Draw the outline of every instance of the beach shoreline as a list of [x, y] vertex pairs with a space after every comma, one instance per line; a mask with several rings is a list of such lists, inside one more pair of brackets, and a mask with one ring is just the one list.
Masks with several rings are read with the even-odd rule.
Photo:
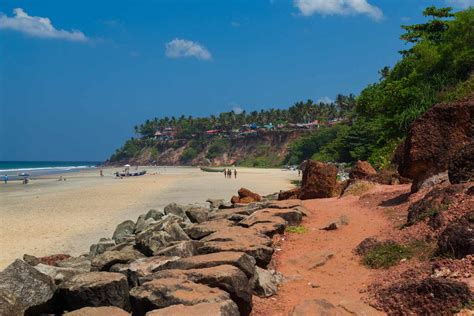
[[[37, 256], [42, 256], [57, 253], [66, 253], [72, 255], [80, 255], [89, 251], [88, 247], [103, 237], [111, 237], [116, 226], [126, 220], [136, 220], [138, 216], [152, 208], [159, 209], [172, 202], [183, 204], [193, 203], [204, 204], [207, 198], [221, 198], [227, 200], [241, 187], [245, 187], [264, 195], [293, 187], [290, 181], [298, 179], [297, 172], [273, 169], [238, 168], [238, 178], [227, 179], [220, 173], [206, 173], [194, 167], [161, 167], [143, 166], [137, 170], [148, 170], [146, 175], [137, 177], [117, 178], [114, 174], [124, 168], [108, 167], [99, 167], [95, 169], [83, 170], [39, 177], [24, 186], [19, 180], [0, 185], [0, 195], [2, 202], [0, 206], [0, 247], [2, 251], [0, 259], [0, 270], [25, 253]], [[99, 170], [103, 170], [104, 176], [100, 177]], [[58, 181], [61, 176], [66, 180]]]

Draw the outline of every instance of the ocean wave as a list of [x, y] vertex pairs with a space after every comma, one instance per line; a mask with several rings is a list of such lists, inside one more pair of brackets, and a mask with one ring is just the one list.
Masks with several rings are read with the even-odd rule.
[[66, 171], [78, 169], [82, 169], [95, 168], [97, 167], [94, 165], [84, 165], [82, 166], [71, 166], [51, 167], [40, 167], [20, 168], [4, 169], [0, 169], [0, 173], [3, 172], [11, 172], [38, 171]]

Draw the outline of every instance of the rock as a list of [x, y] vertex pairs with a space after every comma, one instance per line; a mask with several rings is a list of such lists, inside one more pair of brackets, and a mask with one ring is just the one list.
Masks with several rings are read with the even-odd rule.
[[197, 254], [197, 249], [204, 244], [202, 242], [191, 240], [193, 241], [185, 241], [177, 242], [177, 243], [173, 245], [162, 249], [155, 254], [158, 256], [175, 256], [183, 258], [189, 257], [193, 256]]
[[60, 262], [65, 260], [69, 258], [71, 258], [71, 256], [67, 254], [55, 254], [53, 255], [52, 255], [41, 257], [38, 258], [40, 262], [41, 263], [54, 266], [55, 265], [56, 265]]
[[211, 199], [209, 198], [205, 201], [208, 202], [210, 205], [211, 209], [217, 209], [221, 206], [225, 204], [225, 201], [222, 199]]
[[186, 209], [185, 213], [192, 223], [200, 223], [204, 222], [208, 220], [208, 214], [209, 210], [205, 208], [195, 206], [187, 209]]
[[290, 190], [284, 191], [280, 191], [280, 193], [278, 195], [278, 200], [283, 200], [298, 199], [298, 197], [301, 193], [301, 189], [299, 188], [295, 188]]
[[259, 206], [250, 204], [245, 206], [240, 207], [236, 207], [231, 209], [222, 210], [214, 212], [210, 214], [209, 219], [211, 220], [228, 219], [235, 214], [243, 215], [247, 216], [251, 214], [262, 207]]
[[333, 165], [328, 164], [316, 161], [308, 160], [304, 169], [301, 191], [299, 198], [303, 200], [310, 199], [332, 197], [337, 184], [337, 168]]
[[347, 313], [340, 309], [335, 306], [324, 299], [314, 299], [312, 300], [308, 300], [304, 301], [297, 305], [291, 310], [290, 315], [293, 316], [321, 315], [322, 316], [338, 316], [347, 315]]
[[39, 258], [36, 257], [31, 255], [25, 254], [23, 256], [23, 261], [32, 266], [35, 266], [39, 264], [40, 262]]
[[244, 197], [239, 199], [239, 203], [243, 204], [247, 204], [252, 203], [257, 201], [251, 197]]
[[240, 201], [240, 197], [238, 196], [232, 196], [231, 200], [229, 201], [233, 204], [241, 202]]
[[298, 199], [292, 199], [290, 200], [285, 200], [273, 201], [269, 202], [264, 205], [264, 208], [268, 208], [285, 209], [293, 209], [303, 207], [302, 205], [302, 201]]
[[230, 216], [229, 215], [228, 220], [234, 222], [239, 222], [249, 217], [247, 215], [239, 214], [234, 214]]
[[189, 225], [184, 228], [185, 233], [192, 239], [198, 240], [203, 238], [215, 232], [235, 225], [234, 223], [226, 219], [221, 219], [217, 220], [208, 221], [200, 224], [195, 224]]
[[321, 254], [312, 265], [309, 270], [314, 269], [320, 267], [326, 264], [330, 259], [334, 257], [334, 254], [331, 252], [328, 252]]
[[134, 232], [135, 224], [132, 220], [127, 220], [118, 225], [114, 231], [112, 239], [114, 239], [117, 244], [118, 244], [126, 240], [127, 236], [128, 237], [134, 236]]
[[151, 256], [163, 248], [167, 247], [174, 241], [190, 240], [189, 238], [180, 226], [179, 223], [183, 220], [175, 215], [171, 215], [153, 224], [152, 224], [143, 231], [136, 235], [136, 245], [138, 249], [147, 255]]
[[259, 267], [256, 267], [255, 277], [254, 279], [253, 290], [256, 295], [260, 297], [269, 297], [274, 295], [277, 293], [279, 284], [283, 281], [283, 275], [275, 270], [269, 270], [263, 269]]
[[355, 253], [360, 256], [364, 256], [371, 251], [377, 246], [381, 243], [381, 242], [374, 237], [368, 237], [370, 238], [366, 238], [361, 242], [358, 245], [354, 250]]
[[364, 180], [353, 180], [348, 183], [348, 184], [343, 190], [341, 194], [343, 197], [351, 195], [357, 196], [361, 196], [369, 191], [375, 187], [375, 184], [372, 182]]
[[145, 277], [155, 272], [161, 266], [169, 262], [181, 259], [176, 256], [155, 256], [153, 257], [149, 257], [136, 260], [127, 264], [115, 264], [110, 268], [110, 272], [117, 272], [126, 275], [130, 287], [134, 287], [140, 285], [139, 280], [140, 278]]
[[340, 225], [338, 221], [336, 221], [328, 223], [325, 227], [322, 228], [322, 230], [326, 230], [328, 231], [332, 230], [336, 230], [338, 229]]
[[92, 271], [108, 271], [110, 268], [112, 266], [119, 263], [129, 263], [138, 259], [145, 257], [142, 253], [136, 250], [132, 249], [126, 249], [119, 251], [107, 251], [97, 256], [92, 259]]
[[364, 180], [370, 176], [373, 175], [377, 174], [377, 172], [368, 161], [362, 161], [358, 160], [351, 169], [349, 174], [349, 178], [352, 180]]
[[83, 273], [88, 272], [81, 269], [71, 268], [59, 267], [42, 264], [40, 263], [34, 267], [35, 269], [44, 274], [49, 276], [55, 283], [57, 285], [65, 281], [70, 279], [74, 276]]
[[178, 217], [187, 222], [189, 222], [189, 218], [187, 217], [186, 212], [187, 207], [185, 206], [174, 203], [171, 203], [164, 207], [164, 213], [167, 215], [172, 214]]
[[84, 272], [89, 272], [91, 269], [91, 260], [86, 256], [80, 256], [78, 257], [71, 257], [56, 263], [56, 266], [64, 268], [69, 268], [76, 269], [80, 270]]
[[187, 258], [183, 258], [173, 261], [168, 262], [154, 269], [157, 271], [172, 269], [186, 270], [191, 269], [197, 269], [213, 267], [221, 265], [231, 265], [238, 268], [246, 274], [249, 279], [253, 278], [255, 271], [255, 259], [252, 257], [242, 252], [222, 252], [218, 253], [214, 253], [194, 256]]
[[123, 274], [107, 272], [91, 272], [82, 274], [75, 276], [71, 279], [61, 284], [57, 293], [57, 302], [60, 302], [63, 310], [74, 310], [89, 306], [95, 307], [104, 306], [113, 306], [125, 309], [129, 309], [129, 291], [126, 278]]
[[39, 314], [48, 311], [50, 302], [56, 289], [53, 280], [48, 276], [38, 271], [33, 267], [21, 260], [17, 259], [3, 270], [0, 274], [0, 291], [6, 295], [0, 300], [6, 303], [5, 307], [0, 307], [0, 310], [4, 309], [16, 312], [21, 311], [21, 316], [25, 311], [25, 314]]
[[240, 222], [239, 221], [239, 225], [246, 227], [250, 227], [258, 232], [271, 237], [276, 233], [282, 234], [288, 225], [298, 225], [302, 219], [302, 215], [299, 211], [291, 209], [263, 209], [258, 211], [257, 211]]
[[426, 179], [434, 175], [448, 171], [448, 166], [454, 156], [463, 147], [472, 141], [474, 134], [473, 124], [474, 118], [474, 98], [470, 97], [463, 100], [450, 103], [444, 103], [438, 104], [432, 107], [419, 118], [412, 123], [405, 141], [400, 150], [402, 152], [398, 155], [398, 170], [401, 175], [408, 178], [413, 179], [412, 192], [416, 192], [419, 188], [419, 185]]
[[376, 296], [378, 303], [387, 312], [394, 315], [452, 315], [453, 311], [469, 304], [473, 300], [473, 295], [466, 284], [461, 282], [440, 278], [427, 278], [420, 281], [418, 280], [407, 279], [391, 285], [389, 287], [378, 290]]
[[70, 312], [63, 314], [66, 316], [130, 316], [130, 314], [124, 310], [117, 307], [109, 306], [104, 306], [100, 307], [86, 307]]
[[217, 288], [211, 288], [205, 285], [195, 283], [191, 281], [180, 279], [164, 278], [162, 279], [157, 279], [147, 282], [140, 286], [133, 288], [130, 292], [130, 297], [133, 313], [137, 315], [143, 315], [147, 312], [157, 309], [179, 304], [186, 305], [195, 305], [201, 303], [221, 303], [229, 300], [229, 294]]
[[115, 242], [111, 239], [106, 238], [102, 238], [99, 242], [90, 246], [90, 250], [89, 255], [90, 257], [94, 257], [105, 252], [108, 249], [114, 246], [115, 246]]
[[453, 157], [449, 165], [448, 173], [449, 179], [452, 184], [456, 184], [461, 183], [470, 182], [474, 181], [474, 142], [472, 142], [467, 145], [461, 148]]
[[18, 302], [17, 297], [10, 292], [10, 291], [3, 289], [0, 288], [0, 315], [11, 316], [23, 316], [24, 314], [24, 307]]
[[201, 303], [194, 305], [188, 306], [180, 304], [178, 305], [174, 305], [164, 308], [152, 311], [147, 313], [146, 316], [166, 316], [175, 315], [198, 316], [203, 316], [207, 315], [218, 316], [240, 316], [239, 311], [236, 304], [233, 301], [229, 300], [227, 301], [223, 301], [219, 303]]
[[160, 220], [165, 216], [165, 212], [161, 210], [150, 209], [145, 215], [145, 218], [143, 219], [147, 220], [151, 219], [155, 221], [159, 221]]
[[216, 232], [200, 240], [204, 242], [204, 245], [198, 249], [199, 253], [204, 254], [226, 251], [244, 252], [256, 259], [257, 265], [262, 267], [266, 267], [270, 261], [274, 250], [271, 246], [272, 244], [272, 240], [266, 236], [252, 230], [241, 227], [229, 227], [228, 229]]
[[430, 218], [429, 225], [435, 228], [441, 227], [441, 221], [442, 213], [448, 209], [449, 205], [453, 203], [458, 197], [462, 195], [466, 188], [464, 185], [459, 184], [457, 185], [452, 185], [442, 188], [435, 188], [428, 193], [421, 199], [410, 206], [408, 210], [407, 223], [408, 225], [412, 225], [419, 221]]
[[438, 238], [438, 253], [444, 255], [460, 259], [468, 255], [474, 254], [474, 211], [472, 211], [446, 227], [446, 228]]
[[221, 265], [212, 267], [199, 269], [179, 270], [166, 270], [158, 272], [140, 279], [140, 283], [144, 285], [148, 281], [167, 278], [188, 280], [197, 283], [206, 285], [213, 288], [218, 288], [228, 293], [233, 301], [237, 304], [241, 315], [249, 315], [252, 309], [252, 292], [249, 280], [245, 274], [239, 269], [231, 265]]
[[[238, 194], [240, 199], [240, 202], [243, 203], [258, 202], [262, 199], [260, 195], [249, 190], [245, 188], [242, 188], [238, 190]], [[250, 198], [249, 202], [241, 202], [243, 201], [241, 200], [246, 198]]]
[[143, 214], [139, 216], [136, 223], [134, 227], [134, 234], [137, 234], [141, 232], [146, 228], [152, 224], [158, 222], [152, 218], [150, 218], [146, 219], [146, 214]]

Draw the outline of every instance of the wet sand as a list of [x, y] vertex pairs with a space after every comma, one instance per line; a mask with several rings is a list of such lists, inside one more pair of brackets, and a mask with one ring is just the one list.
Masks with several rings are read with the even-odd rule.
[[128, 219], [135, 220], [141, 214], [152, 208], [159, 209], [172, 202], [181, 203], [196, 203], [205, 204], [206, 198], [222, 198], [228, 200], [241, 187], [246, 187], [263, 195], [294, 187], [289, 181], [299, 178], [296, 171], [284, 171], [277, 169], [260, 169], [238, 168], [238, 179], [225, 179], [222, 173], [212, 173], [202, 172], [198, 168], [172, 167], [145, 167], [149, 174], [144, 176], [118, 179], [112, 174], [119, 169], [110, 168], [104, 169], [104, 177], [100, 177], [98, 169], [64, 174], [66, 181], [57, 181], [59, 175], [33, 180], [27, 185], [23, 185], [19, 182], [10, 182], [6, 185], [0, 183], [0, 270], [16, 258], [22, 257], [24, 253], [40, 256], [58, 253], [77, 255], [88, 252], [89, 245], [104, 237], [111, 237], [117, 224]]

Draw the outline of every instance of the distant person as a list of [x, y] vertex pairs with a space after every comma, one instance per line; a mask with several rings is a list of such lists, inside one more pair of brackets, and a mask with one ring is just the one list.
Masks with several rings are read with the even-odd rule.
[[4, 183], [7, 184], [8, 182], [8, 176], [6, 173], [3, 178], [4, 179]]
[[227, 177], [227, 169], [224, 169], [224, 175], [226, 179]]
[[103, 177], [104, 176], [103, 171], [101, 168], [100, 172], [100, 176]]
[[58, 180], [59, 181], [63, 181], [63, 176], [60, 176]]
[[234, 177], [236, 180], [237, 176], [237, 171], [238, 170], [234, 169]]
[[301, 174], [301, 169], [298, 169], [298, 176], [302, 175]]
[[230, 169], [228, 169], [227, 174], [228, 174], [228, 178], [231, 179], [232, 175], [232, 170]]

